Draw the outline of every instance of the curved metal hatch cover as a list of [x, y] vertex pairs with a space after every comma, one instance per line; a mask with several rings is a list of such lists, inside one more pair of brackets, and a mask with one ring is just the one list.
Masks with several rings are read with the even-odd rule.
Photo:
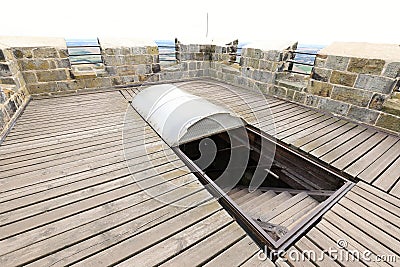
[[137, 94], [132, 101], [132, 105], [141, 116], [152, 126], [168, 145], [172, 147], [232, 129], [245, 126], [245, 122], [225, 108], [216, 105], [200, 97], [191, 94], [171, 84], [162, 84], [148, 87]]

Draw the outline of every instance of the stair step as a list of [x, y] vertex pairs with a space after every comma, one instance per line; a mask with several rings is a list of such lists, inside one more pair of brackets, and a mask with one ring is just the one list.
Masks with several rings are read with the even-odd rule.
[[250, 216], [255, 219], [259, 218], [262, 215], [270, 211], [274, 208], [281, 203], [286, 201], [292, 198], [292, 195], [286, 191], [284, 191], [278, 195], [258, 206], [253, 207], [252, 209], [248, 211], [249, 215]]
[[233, 193], [231, 196], [230, 194], [230, 198], [236, 202], [237, 199], [243, 196], [248, 193], [249, 193], [248, 188], [246, 188], [239, 190], [240, 191]]
[[250, 192], [247, 194], [239, 198], [235, 201], [238, 205], [241, 205], [261, 195], [263, 193], [259, 190], [257, 190], [255, 191], [250, 193]]
[[310, 205], [311, 208], [307, 210], [304, 214], [297, 214], [299, 215], [298, 219], [294, 220], [296, 221], [292, 223], [289, 222], [291, 221], [286, 222], [286, 221], [282, 224], [288, 228], [288, 230], [289, 230], [293, 229], [297, 224], [297, 223], [301, 221], [309, 215], [320, 206], [323, 204], [321, 203], [316, 202], [315, 204]]
[[297, 220], [301, 217], [311, 209], [318, 205], [318, 202], [311, 197], [307, 196], [302, 200], [283, 212], [271, 220], [270, 222], [276, 224], [283, 225], [285, 221], [290, 223], [289, 224], [297, 223]]
[[232, 189], [226, 194], [229, 196], [230, 196], [237, 192], [241, 190], [242, 189], [240, 189], [236, 187]]
[[301, 201], [309, 195], [305, 192], [300, 192], [302, 193], [297, 194], [289, 199], [281, 202], [276, 205], [268, 212], [263, 213], [260, 217], [259, 217], [261, 221], [265, 222], [269, 222], [270, 221], [277, 216], [296, 204]]
[[249, 201], [245, 203], [241, 206], [244, 211], [246, 211], [251, 210], [251, 209], [260, 205], [262, 205], [274, 197], [277, 196], [275, 192], [271, 190], [267, 191], [268, 192], [263, 193], [250, 201]]

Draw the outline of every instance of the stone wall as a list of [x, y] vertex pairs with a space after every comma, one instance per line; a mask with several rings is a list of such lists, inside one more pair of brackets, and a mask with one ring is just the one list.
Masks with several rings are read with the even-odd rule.
[[[166, 67], [160, 67], [158, 48], [154, 42], [140, 41], [129, 39], [113, 39], [99, 38], [103, 63], [95, 67], [71, 66], [64, 38], [0, 38], [1, 47], [0, 60], [0, 120], [2, 129], [27, 99], [29, 95], [46, 95], [70, 93], [85, 90], [99, 89], [150, 82], [164, 82], [209, 77], [231, 84], [250, 89], [260, 90], [264, 93], [293, 101], [357, 121], [387, 129], [399, 133], [400, 129], [400, 95], [397, 91], [400, 85], [400, 53], [398, 46], [369, 46], [363, 54], [357, 50], [361, 44], [354, 45], [342, 44], [338, 48], [333, 45], [323, 50], [316, 58], [314, 70], [310, 76], [295, 75], [285, 72], [291, 64], [289, 60], [294, 58], [293, 50], [297, 47], [297, 42], [286, 42], [262, 44], [252, 44], [243, 48], [240, 63], [236, 63], [237, 40], [226, 44], [200, 44], [192, 42], [184, 43], [176, 40], [176, 64]], [[376, 53], [377, 47], [383, 51]]]
[[298, 43], [294, 42], [286, 42], [273, 45], [269, 44], [267, 48], [261, 48], [266, 45], [260, 44], [251, 44], [243, 48], [239, 64], [235, 63], [233, 64], [224, 58], [220, 57], [211, 63], [210, 76], [213, 78], [224, 81], [224, 82], [248, 88], [255, 88], [260, 90], [265, 94], [281, 96], [286, 95], [286, 88], [279, 88], [275, 86], [275, 81], [278, 75], [282, 73], [283, 69], [287, 68], [288, 60], [294, 57], [292, 50], [296, 49]]
[[11, 49], [1, 44], [0, 51], [0, 140], [4, 138], [6, 132], [10, 125], [15, 119], [29, 99], [29, 95], [26, 88], [26, 84], [22, 74], [14, 57]]
[[[391, 130], [396, 132], [400, 132], [400, 104], [397, 91], [400, 85], [400, 60], [392, 57], [388, 59], [387, 54], [391, 52], [385, 49], [384, 54], [378, 54], [372, 50], [378, 48], [375, 46], [368, 46], [368, 50], [362, 54], [358, 50], [356, 54], [348, 48], [353, 44], [341, 43], [343, 44], [335, 44], [321, 51], [315, 61], [315, 66], [305, 92], [314, 99], [310, 105], [350, 119]], [[354, 49], [362, 49], [362, 45], [358, 44]], [[344, 46], [347, 50], [345, 54], [342, 53]], [[395, 47], [392, 49], [397, 49], [400, 57], [400, 49]], [[369, 56], [369, 51], [374, 57]]]

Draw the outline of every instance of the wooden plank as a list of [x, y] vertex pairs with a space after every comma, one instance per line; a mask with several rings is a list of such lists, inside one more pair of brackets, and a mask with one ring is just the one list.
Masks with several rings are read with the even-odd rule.
[[[340, 229], [326, 220], [322, 219], [320, 223], [316, 227], [328, 237], [337, 244], [338, 240], [345, 240], [347, 243], [345, 250], [349, 252], [358, 251], [362, 255], [365, 251], [370, 250], [366, 246], [362, 245], [357, 241], [352, 238]], [[360, 261], [369, 266], [391, 266], [387, 263], [383, 262], [369, 261], [360, 257]], [[372, 252], [371, 252], [371, 258], [378, 256]], [[317, 239], [315, 242], [318, 243]]]
[[[82, 224], [75, 228], [71, 228], [61, 234], [52, 236], [39, 242], [33, 243], [27, 247], [13, 252], [7, 255], [5, 259], [19, 263], [40, 259], [34, 263], [38, 266], [47, 266], [54, 263], [65, 265], [75, 263], [81, 259], [95, 254], [99, 251], [120, 243], [127, 239], [134, 237], [139, 239], [141, 234], [147, 237], [149, 229], [153, 233], [153, 228], [162, 229], [166, 227], [159, 227], [160, 223], [168, 222], [173, 222], [178, 217], [184, 219], [191, 215], [200, 219], [221, 208], [216, 202], [207, 204], [207, 208], [197, 208], [193, 209], [186, 204], [194, 202], [200, 203], [210, 196], [205, 189], [193, 194], [178, 189], [168, 193], [170, 196], [171, 204], [177, 205], [170, 205], [154, 200], [145, 200], [141, 202], [131, 203], [120, 203], [116, 202], [117, 205], [113, 206], [104, 217], [94, 217], [95, 220]], [[45, 247], [49, 253], [49, 255], [42, 255]], [[81, 216], [74, 219], [87, 219]], [[165, 225], [171, 226], [167, 223]], [[48, 256], [44, 258], [40, 257]]]
[[[227, 215], [225, 211], [217, 211], [215, 207], [211, 212], [206, 212], [207, 209], [199, 209], [196, 215], [192, 212], [186, 213], [173, 219], [169, 225], [162, 225], [155, 227], [136, 237], [126, 240], [107, 250], [99, 253], [90, 258], [84, 260], [79, 263], [80, 265], [87, 266], [100, 263], [109, 265], [118, 262], [120, 266], [131, 266], [139, 263], [143, 266], [152, 266], [158, 264], [183, 250], [194, 243], [198, 242], [212, 233], [228, 225], [229, 231], [232, 227], [232, 219]], [[114, 257], [108, 257], [111, 253]], [[145, 249], [151, 247], [151, 249]]]
[[314, 150], [309, 153], [314, 156], [319, 158], [336, 148], [344, 143], [345, 143], [362, 132], [366, 130], [366, 128], [361, 126], [355, 126], [357, 127], [353, 128], [349, 131], [331, 140]]
[[240, 266], [248, 260], [260, 250], [259, 248], [250, 237], [246, 236], [235, 244], [207, 263], [203, 266], [213, 267], [211, 266]]
[[356, 125], [352, 123], [347, 123], [340, 127], [306, 144], [300, 147], [300, 149], [306, 152], [309, 152], [314, 150], [336, 138], [337, 141], [341, 140], [340, 136], [345, 133], [352, 130]]
[[276, 137], [279, 138], [277, 137], [287, 136], [287, 134], [296, 130], [300, 130], [298, 128], [308, 123], [324, 116], [322, 113], [315, 112], [303, 118], [292, 121], [292, 119], [288, 124], [282, 125], [278, 126], [280, 127], [275, 127]]
[[290, 207], [285, 211], [271, 220], [270, 223], [277, 224], [284, 226], [287, 226], [292, 225], [292, 227], [299, 222], [299, 219], [303, 217], [303, 215], [309, 212], [315, 208], [319, 204], [315, 200], [310, 197], [306, 197], [308, 198], [305, 198], [301, 201], [295, 204], [294, 206]]
[[294, 146], [299, 147], [300, 147], [320, 137], [321, 136], [325, 135], [341, 127], [346, 124], [347, 124], [347, 122], [342, 120], [341, 120], [334, 122], [335, 123], [329, 125], [314, 132], [313, 133], [298, 139], [294, 142], [293, 143]]
[[[60, 142], [48, 146], [42, 147], [17, 151], [13, 151], [12, 153], [0, 153], [2, 157], [0, 163], [4, 165], [9, 164], [26, 161], [34, 160], [45, 157], [49, 157], [57, 154], [61, 154], [78, 149], [83, 149], [92, 146], [96, 144], [102, 144], [114, 141], [115, 140], [120, 140], [122, 143], [122, 129], [118, 131], [100, 133], [91, 137], [82, 138], [82, 139], [73, 140], [66, 142]], [[129, 133], [129, 138], [133, 138], [135, 136], [143, 135], [144, 133], [149, 131], [149, 129], [141, 130], [132, 130], [132, 133]]]
[[[74, 174], [81, 173], [95, 169], [103, 166], [125, 161], [127, 161], [122, 151], [116, 151], [116, 152], [104, 155], [100, 155], [87, 159], [82, 159], [78, 162], [72, 162], [67, 164], [61, 165], [56, 168], [49, 168], [45, 171], [41, 170], [25, 173], [0, 180], [2, 184], [1, 192], [11, 191], [16, 189], [39, 184]], [[141, 164], [144, 166], [150, 164], [156, 164], [161, 161], [166, 163], [172, 161], [174, 157], [177, 158], [173, 152], [165, 151], [158, 151], [158, 152], [135, 155], [131, 158], [128, 159], [127, 164], [131, 167], [136, 165], [129, 165], [130, 164]], [[155, 148], [158, 150], [161, 148]], [[33, 176], [36, 179], [32, 179]]]
[[24, 140], [32, 137], [41, 137], [46, 135], [57, 134], [67, 132], [67, 133], [71, 131], [76, 130], [105, 125], [108, 125], [112, 123], [122, 123], [125, 117], [125, 113], [114, 113], [113, 115], [94, 118], [90, 120], [83, 120], [79, 121], [75, 124], [71, 125], [66, 125], [46, 127], [42, 129], [32, 129], [31, 131], [27, 130], [23, 131], [16, 130], [12, 135], [7, 135], [7, 141], [18, 140]]
[[[130, 184], [135, 181], [140, 185], [144, 184], [137, 179], [133, 179], [127, 167], [113, 172], [106, 173], [105, 175], [96, 177], [99, 179], [89, 179], [61, 188], [40, 194], [36, 194], [33, 196], [17, 199], [7, 202], [8, 209], [4, 211], [5, 205], [0, 206], [1, 213], [0, 216], [0, 226], [13, 223], [17, 221], [41, 214], [84, 199], [105, 193]], [[155, 166], [153, 170], [161, 176], [153, 179], [152, 180], [158, 179], [162, 181], [167, 181], [181, 177], [190, 173], [189, 169], [185, 169], [184, 165], [170, 166], [167, 167], [163, 166]]]
[[400, 156], [396, 161], [391, 164], [389, 168], [384, 171], [373, 183], [373, 185], [385, 191], [390, 191], [393, 186], [399, 181], [400, 177]]
[[[357, 224], [353, 225], [347, 220], [333, 212], [329, 211], [324, 215], [324, 219], [339, 229], [345, 229], [345, 233], [353, 239], [358, 243], [365, 247], [376, 255], [393, 255], [394, 251], [390, 250], [381, 243], [375, 239], [375, 236], [371, 238], [370, 234], [375, 234], [372, 228], [365, 232], [364, 233], [365, 229], [361, 230], [357, 225], [363, 221], [357, 218]], [[346, 214], [341, 214], [344, 216]]]
[[328, 120], [323, 120], [323, 121], [316, 124], [312, 124], [307, 128], [290, 135], [289, 136], [282, 139], [280, 140], [284, 142], [284, 143], [291, 144], [301, 138], [311, 135], [320, 130], [333, 124], [339, 120], [338, 118], [332, 118], [334, 117], [330, 118], [326, 119]]
[[341, 199], [340, 204], [348, 209], [357, 210], [357, 214], [366, 220], [368, 220], [382, 231], [387, 233], [395, 237], [400, 237], [400, 227], [399, 229], [400, 221], [400, 217], [397, 216], [385, 210], [373, 203], [350, 191], [345, 197], [346, 198]]
[[[197, 244], [185, 251], [179, 254], [168, 261], [162, 264], [161, 266], [199, 266], [203, 265], [212, 259], [216, 255], [221, 253], [228, 247], [244, 237], [245, 233], [243, 229], [235, 223], [232, 223], [214, 234], [206, 238]], [[128, 264], [123, 264], [123, 266], [132, 266], [130, 264], [134, 263], [134, 261], [129, 262], [125, 262]]]
[[367, 140], [356, 147], [333, 162], [331, 165], [341, 170], [345, 169], [346, 167], [350, 165], [361, 157], [366, 153], [373, 148], [378, 144], [385, 138], [387, 137], [387, 134], [383, 133], [377, 133], [371, 137]]
[[[327, 253], [322, 250], [307, 238], [305, 237], [304, 237], [295, 243], [295, 247], [301, 251], [303, 252], [306, 251], [313, 252], [311, 253], [304, 253], [304, 254], [308, 259], [310, 261], [317, 265], [323, 264], [323, 266], [333, 267], [337, 267], [341, 265], [334, 261]], [[321, 256], [324, 255], [322, 262], [318, 261], [323, 257]]]
[[331, 118], [323, 114], [321, 117], [315, 118], [309, 121], [303, 123], [297, 124], [299, 125], [294, 125], [294, 127], [283, 130], [285, 131], [280, 131], [276, 136], [277, 139], [281, 140], [291, 136], [307, 129], [308, 128], [318, 125], [323, 122]]
[[366, 184], [362, 182], [358, 182], [356, 187], [353, 187], [351, 191], [366, 199], [370, 200], [369, 201], [374, 203], [384, 209], [396, 215], [400, 214], [400, 200], [394, 197], [389, 195], [378, 189], [372, 186]]
[[328, 163], [330, 163], [334, 161], [342, 156], [357, 146], [364, 142], [369, 138], [377, 132], [372, 130], [368, 129], [367, 129], [353, 138], [343, 143], [334, 149], [327, 153], [322, 157], [320, 159]]
[[292, 266], [307, 267], [312, 267], [316, 266], [304, 256], [303, 258], [302, 256], [302, 252], [295, 247], [293, 246], [288, 249], [288, 250], [285, 257], [286, 261]]
[[304, 118], [309, 118], [311, 114], [312, 115], [316, 113], [314, 112], [309, 110], [307, 111], [296, 114], [297, 112], [293, 114], [291, 115], [293, 116], [282, 117], [277, 121], [274, 122], [274, 124], [264, 127], [261, 127], [262, 130], [268, 134], [272, 135], [276, 135], [275, 134], [279, 128], [287, 126], [294, 122], [298, 121]]
[[369, 183], [376, 179], [383, 171], [395, 161], [398, 157], [400, 153], [400, 142], [398, 142], [390, 148], [382, 155], [362, 172], [357, 176], [359, 178]]
[[365, 233], [372, 236], [376, 240], [388, 249], [393, 250], [392, 254], [396, 251], [400, 251], [400, 242], [395, 239], [389, 235], [382, 231], [381, 231], [367, 219], [368, 221], [361, 217], [357, 215], [352, 211], [340, 205], [335, 205], [332, 209], [332, 211], [339, 215], [343, 218], [349, 222], [356, 224], [356, 227]]
[[254, 255], [251, 258], [241, 265], [239, 266], [246, 267], [275, 267], [275, 264], [269, 259], [265, 257], [265, 254], [262, 255], [262, 256], [264, 260], [260, 260], [258, 253]]
[[393, 187], [390, 191], [390, 194], [396, 197], [400, 198], [400, 179]]
[[25, 162], [13, 164], [9, 164], [4, 166], [0, 166], [0, 179], [11, 177], [16, 177], [20, 174], [27, 173], [32, 173], [35, 171], [48, 168], [52, 168], [55, 169], [55, 166], [63, 165], [83, 159], [87, 160], [91, 158], [96, 156], [110, 154], [114, 152], [122, 151], [124, 148], [127, 149], [132, 147], [136, 147], [143, 146], [144, 142], [152, 142], [160, 139], [156, 134], [152, 134], [145, 137], [141, 136], [134, 137], [122, 144], [121, 140], [117, 140], [113, 142], [102, 144], [98, 144], [85, 149], [75, 150], [62, 156], [56, 154], [56, 157], [42, 158], [37, 160], [33, 160], [29, 163], [25, 165]]
[[308, 196], [307, 194], [303, 192], [298, 194], [283, 202], [276, 206], [272, 207], [270, 211], [260, 214], [260, 220], [264, 222], [270, 222], [270, 221], [286, 211], [288, 209], [293, 206], [294, 206], [303, 200]]
[[399, 140], [397, 137], [391, 136], [387, 136], [384, 140], [358, 160], [355, 162], [350, 166], [344, 170], [347, 173], [355, 177], [356, 177], [364, 170], [381, 156]]
[[[342, 253], [342, 251], [346, 251], [347, 246], [343, 248], [339, 248], [337, 244], [337, 241], [341, 239], [334, 241], [327, 237], [325, 232], [320, 231], [318, 228], [314, 227], [306, 234], [307, 238], [317, 245], [320, 248], [324, 251], [329, 251], [331, 248], [331, 250], [336, 249]], [[346, 266], [365, 266], [364, 264], [356, 260], [357, 261], [346, 260], [346, 258], [339, 258], [334, 261], [337, 263], [346, 264]], [[317, 263], [320, 264], [326, 264], [325, 257], [323, 262], [318, 261]], [[329, 262], [329, 255], [327, 255], [327, 258]]]

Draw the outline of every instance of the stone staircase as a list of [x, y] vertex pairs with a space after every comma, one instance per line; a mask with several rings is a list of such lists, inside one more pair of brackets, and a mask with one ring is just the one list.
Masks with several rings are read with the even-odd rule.
[[292, 194], [287, 191], [284, 191], [279, 193], [272, 190], [264, 192], [257, 190], [250, 193], [247, 188], [235, 188], [229, 192], [228, 195], [244, 212], [248, 216], [254, 220], [276, 240], [283, 236], [292, 229], [304, 218], [315, 210], [320, 203], [309, 195], [305, 191], [300, 193]]

